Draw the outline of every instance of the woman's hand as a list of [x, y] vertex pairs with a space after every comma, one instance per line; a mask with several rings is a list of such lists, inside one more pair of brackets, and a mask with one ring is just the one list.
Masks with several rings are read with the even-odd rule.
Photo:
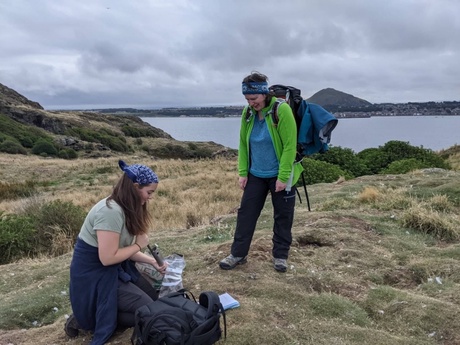
[[157, 271], [164, 275], [166, 271], [166, 269], [168, 265], [166, 261], [164, 261], [162, 266], [159, 266], [156, 260], [153, 259], [153, 260], [152, 264]]
[[246, 177], [239, 177], [239, 185], [240, 189], [244, 190], [246, 186], [248, 178]]
[[278, 180], [276, 180], [275, 191], [275, 192], [279, 192], [285, 190], [287, 185], [287, 183], [284, 183]]

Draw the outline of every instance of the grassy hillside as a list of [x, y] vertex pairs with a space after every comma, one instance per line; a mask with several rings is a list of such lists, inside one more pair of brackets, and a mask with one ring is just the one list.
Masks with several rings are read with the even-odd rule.
[[59, 157], [64, 159], [112, 157], [121, 154], [132, 154], [136, 153], [147, 154], [156, 158], [179, 158], [183, 159], [208, 158], [221, 154], [235, 156], [237, 151], [212, 142], [179, 142], [163, 131], [144, 122], [136, 116], [101, 114], [96, 112], [72, 111], [46, 111], [37, 103], [29, 100], [12, 89], [0, 84], [0, 152], [21, 155], [33, 154], [45, 157]]
[[[154, 214], [155, 224], [151, 234], [151, 243], [157, 243], [165, 255], [175, 252], [183, 253], [187, 264], [183, 274], [184, 286], [196, 293], [209, 289], [220, 293], [227, 292], [240, 301], [241, 307], [227, 312], [227, 340], [221, 344], [306, 344], [323, 345], [366, 344], [387, 345], [459, 344], [460, 290], [460, 218], [460, 172], [438, 169], [426, 169], [403, 175], [386, 175], [364, 176], [352, 180], [317, 184], [308, 187], [312, 212], [303, 204], [297, 204], [288, 272], [283, 275], [273, 270], [271, 260], [272, 209], [269, 198], [258, 223], [247, 264], [229, 272], [218, 269], [218, 261], [229, 253], [241, 191], [237, 187], [236, 164], [235, 160], [154, 160], [148, 156], [135, 158], [131, 156], [70, 161], [29, 157], [26, 161], [15, 155], [0, 154], [0, 180], [12, 183], [30, 180], [38, 181], [32, 196], [0, 202], [0, 213], [20, 213], [32, 204], [58, 200], [69, 201], [88, 210], [94, 202], [107, 195], [120, 173], [116, 167], [117, 158], [149, 164], [160, 176], [160, 186], [149, 206]], [[71, 312], [68, 297], [68, 269], [71, 257], [71, 252], [52, 258], [28, 259], [2, 266], [0, 273], [0, 344], [89, 344], [89, 334], [69, 341], [63, 331], [65, 316]], [[118, 333], [110, 340], [110, 344], [130, 344], [131, 329]]]

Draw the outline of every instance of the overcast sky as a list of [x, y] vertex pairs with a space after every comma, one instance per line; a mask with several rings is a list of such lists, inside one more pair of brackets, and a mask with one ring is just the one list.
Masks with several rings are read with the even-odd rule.
[[0, 82], [48, 109], [70, 109], [120, 107], [152, 108], [174, 106], [242, 105], [246, 102], [241, 94], [241, 79], [255, 70], [266, 74], [272, 83], [290, 84], [301, 89], [303, 97], [307, 98], [322, 89], [330, 87], [374, 103], [392, 102], [399, 103], [422, 101], [460, 101], [460, 0], [264, 0], [0, 0]]

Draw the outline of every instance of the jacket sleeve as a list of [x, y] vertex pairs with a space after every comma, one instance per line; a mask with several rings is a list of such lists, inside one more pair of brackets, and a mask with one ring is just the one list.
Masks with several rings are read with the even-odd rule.
[[281, 103], [278, 109], [278, 115], [279, 121], [277, 127], [278, 134], [281, 141], [281, 145], [277, 150], [279, 153], [279, 167], [278, 178], [281, 182], [286, 183], [290, 177], [296, 155], [297, 141], [297, 131], [295, 119], [290, 106], [286, 103]]
[[240, 134], [238, 154], [238, 173], [240, 177], [247, 177], [249, 169], [249, 148], [248, 137], [249, 123], [246, 119], [246, 113], [248, 106], [246, 106], [243, 111], [241, 118]]

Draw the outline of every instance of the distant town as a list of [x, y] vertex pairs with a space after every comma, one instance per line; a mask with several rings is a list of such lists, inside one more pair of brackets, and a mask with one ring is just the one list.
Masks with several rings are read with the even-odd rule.
[[[356, 106], [330, 105], [321, 105], [327, 110], [339, 118], [359, 118], [375, 116], [456, 116], [460, 115], [460, 101], [447, 101], [445, 102], [389, 103], [371, 104]], [[102, 113], [106, 113], [122, 115], [133, 115], [142, 117], [230, 117], [241, 116], [243, 106], [227, 106], [225, 107], [199, 107], [177, 108], [147, 109], [121, 108], [97, 109], [92, 110]]]

